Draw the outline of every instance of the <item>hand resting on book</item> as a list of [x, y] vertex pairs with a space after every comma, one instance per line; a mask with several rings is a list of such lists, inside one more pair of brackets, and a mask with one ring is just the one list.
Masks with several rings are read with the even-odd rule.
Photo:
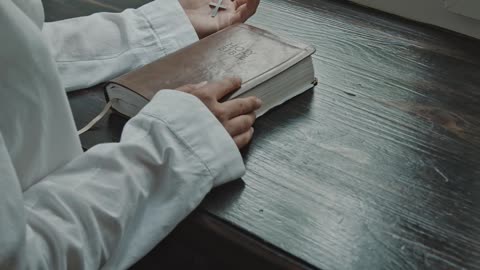
[[261, 100], [256, 97], [237, 98], [223, 102], [221, 102], [222, 98], [231, 93], [239, 89], [242, 81], [238, 78], [227, 78], [223, 80], [215, 82], [204, 82], [197, 84], [191, 84], [182, 86], [176, 89], [178, 90], [189, 93], [200, 99], [222, 124], [233, 139], [238, 147], [242, 148], [249, 143], [253, 135], [253, 124], [256, 118], [255, 111], [260, 108], [262, 104]]
[[[224, 0], [222, 4], [226, 9], [219, 12], [217, 16], [213, 17], [210, 16], [211, 10], [209, 3], [213, 0], [179, 0], [180, 3], [193, 26], [199, 38], [203, 38], [229, 26], [238, 23], [244, 22], [253, 15], [254, 15], [261, 0]], [[216, 0], [212, 2], [216, 2], [219, 0]]]

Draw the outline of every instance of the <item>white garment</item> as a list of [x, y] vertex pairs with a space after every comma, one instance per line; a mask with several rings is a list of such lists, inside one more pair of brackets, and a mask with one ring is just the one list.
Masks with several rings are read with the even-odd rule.
[[0, 269], [125, 269], [144, 255], [171, 231], [191, 210], [195, 208], [212, 187], [240, 177], [245, 169], [240, 155], [233, 141], [221, 125], [202, 103], [193, 96], [172, 90], [161, 91], [140, 113], [126, 124], [120, 143], [101, 144], [83, 154], [64, 88], [71, 89], [87, 87], [144, 64], [196, 41], [195, 33], [177, 0], [158, 0], [135, 10], [131, 9], [119, 14], [105, 13], [53, 23], [43, 23], [44, 17], [41, 0], [0, 0], [0, 167]]

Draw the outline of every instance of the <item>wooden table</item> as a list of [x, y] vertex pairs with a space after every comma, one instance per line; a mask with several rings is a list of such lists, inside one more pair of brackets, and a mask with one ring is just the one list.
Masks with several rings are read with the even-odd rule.
[[[249, 23], [282, 34], [287, 34], [314, 45], [318, 49], [313, 59], [320, 84], [315, 89], [292, 100], [258, 120], [254, 141], [244, 155], [248, 171], [243, 180], [225, 186], [211, 193], [200, 207], [171, 237], [178, 239], [203, 238], [198, 247], [210, 250], [238, 266], [244, 253], [255, 254], [259, 263], [274, 268], [369, 269], [480, 269], [480, 41], [421, 25], [341, 1], [315, 0], [263, 0], [258, 13]], [[44, 0], [47, 20], [55, 20], [103, 11], [119, 11], [128, 7], [137, 7], [148, 0]], [[96, 87], [73, 94], [70, 99], [77, 123], [80, 127], [99, 112], [104, 103], [100, 88]], [[86, 148], [103, 141], [117, 140], [124, 120], [112, 115], [81, 138]], [[228, 243], [237, 248], [234, 254], [218, 246]]]

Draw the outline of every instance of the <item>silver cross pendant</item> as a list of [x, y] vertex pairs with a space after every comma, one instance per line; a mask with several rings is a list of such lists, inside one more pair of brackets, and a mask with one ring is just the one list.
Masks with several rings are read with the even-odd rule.
[[209, 5], [214, 8], [211, 13], [211, 17], [215, 17], [217, 14], [220, 8], [221, 9], [226, 9], [226, 7], [222, 5], [223, 0], [218, 0], [218, 2], [217, 3], [211, 2], [210, 1]]

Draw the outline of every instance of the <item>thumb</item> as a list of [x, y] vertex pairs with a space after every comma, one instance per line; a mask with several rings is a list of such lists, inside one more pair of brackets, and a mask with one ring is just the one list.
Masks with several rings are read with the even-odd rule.
[[194, 84], [190, 84], [181, 86], [176, 89], [177, 90], [188, 93], [191, 93], [204, 86], [209, 82], [205, 81], [200, 83]]

